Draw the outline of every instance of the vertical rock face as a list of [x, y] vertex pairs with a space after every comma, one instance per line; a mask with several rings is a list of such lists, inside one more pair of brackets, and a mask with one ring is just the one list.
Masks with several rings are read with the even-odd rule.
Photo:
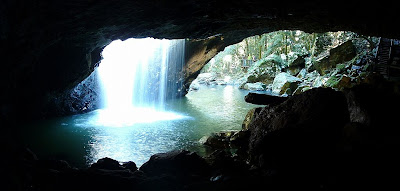
[[184, 77], [185, 77], [184, 82], [182, 89], [183, 95], [186, 95], [190, 85], [196, 78], [205, 64], [210, 60], [219, 52], [223, 50], [227, 44], [222, 37], [215, 36], [202, 40], [189, 40], [186, 44], [185, 55], [185, 65], [183, 69]]
[[98, 72], [94, 71], [90, 76], [73, 88], [65, 90], [61, 92], [56, 92], [48, 93], [41, 109], [41, 116], [46, 117], [64, 116], [92, 111], [101, 107], [103, 102], [102, 97], [101, 86], [97, 76], [98, 76]]

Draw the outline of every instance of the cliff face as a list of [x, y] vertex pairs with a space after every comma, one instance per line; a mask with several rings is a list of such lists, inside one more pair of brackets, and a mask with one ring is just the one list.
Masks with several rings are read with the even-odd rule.
[[194, 58], [203, 60], [199, 62], [188, 57], [186, 70], [193, 68], [187, 74], [186, 85], [197, 74], [197, 70], [216, 52], [231, 44], [238, 42], [247, 36], [283, 29], [297, 29], [309, 32], [316, 32], [345, 30], [357, 32], [361, 34], [391, 37], [400, 37], [391, 24], [385, 23], [390, 18], [396, 18], [395, 11], [385, 11], [385, 14], [381, 14], [380, 8], [395, 6], [370, 4], [353, 6], [339, 3], [332, 5], [326, 6], [317, 1], [311, 1], [282, 4], [278, 2], [269, 2], [258, 0], [246, 1], [242, 0], [228, 3], [214, 0], [186, 1], [180, 0], [172, 2], [161, 0], [149, 0], [130, 1], [126, 0], [110, 1], [91, 0], [87, 1], [69, 0], [60, 1], [18, 0], [7, 0], [0, 3], [0, 46], [2, 61], [2, 68], [0, 72], [1, 90], [6, 93], [1, 94], [1, 118], [9, 122], [17, 120], [9, 118], [17, 113], [23, 118], [31, 118], [38, 113], [36, 109], [42, 105], [44, 97], [50, 92], [57, 92], [73, 87], [90, 75], [101, 58], [100, 54], [103, 48], [113, 40], [135, 37], [175, 38], [206, 39], [211, 36], [217, 36], [220, 42], [207, 45], [207, 48], [197, 47], [204, 53], [194, 52]]

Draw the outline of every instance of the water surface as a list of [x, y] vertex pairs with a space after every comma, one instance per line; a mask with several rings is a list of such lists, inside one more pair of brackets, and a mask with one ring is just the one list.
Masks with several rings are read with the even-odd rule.
[[[128, 112], [120, 119], [107, 123], [103, 121], [105, 110], [97, 110], [89, 113], [41, 121], [26, 125], [24, 139], [28, 147], [32, 149], [40, 158], [48, 158], [63, 159], [78, 167], [85, 167], [104, 157], [109, 157], [122, 162], [127, 161], [134, 161], [139, 167], [154, 154], [179, 149], [187, 149], [204, 155], [206, 148], [198, 143], [200, 138], [213, 132], [224, 130], [240, 129], [245, 116], [248, 110], [257, 106], [244, 102], [244, 97], [248, 92], [232, 86], [216, 86], [210, 87], [202, 86], [198, 91], [189, 92], [184, 98], [166, 101], [165, 116], [160, 116], [156, 113], [144, 110], [140, 112]], [[130, 120], [125, 121], [127, 116]]]

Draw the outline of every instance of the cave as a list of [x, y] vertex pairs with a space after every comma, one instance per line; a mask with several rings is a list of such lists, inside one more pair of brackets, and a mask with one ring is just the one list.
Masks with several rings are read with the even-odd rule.
[[[77, 0], [53, 1], [34, 1], [18, 0], [0, 2], [0, 47], [2, 58], [0, 108], [1, 143], [4, 153], [1, 158], [3, 175], [2, 186], [5, 190], [66, 190], [77, 189], [124, 190], [128, 189], [145, 190], [240, 190], [252, 188], [273, 189], [313, 189], [328, 190], [373, 188], [378, 189], [396, 189], [399, 169], [397, 151], [400, 145], [400, 133], [397, 127], [397, 110], [400, 106], [398, 79], [382, 72], [373, 71], [363, 83], [340, 92], [329, 88], [315, 88], [283, 100], [267, 97], [246, 97], [251, 102], [269, 101], [269, 106], [253, 108], [245, 118], [248, 131], [231, 134], [218, 135], [234, 141], [228, 144], [240, 146], [235, 156], [220, 150], [205, 158], [185, 150], [156, 154], [150, 157], [149, 161], [138, 169], [135, 163], [129, 162], [121, 164], [116, 160], [105, 157], [92, 164], [89, 168], [76, 168], [61, 160], [44, 160], [39, 158], [23, 144], [21, 124], [37, 120], [88, 112], [78, 102], [73, 109], [64, 109], [51, 100], [66, 100], [70, 90], [89, 77], [101, 62], [103, 49], [114, 40], [125, 40], [131, 38], [185, 39], [185, 56], [182, 74], [181, 94], [175, 96], [184, 96], [204, 65], [227, 46], [237, 43], [248, 37], [281, 30], [299, 30], [310, 33], [319, 32], [350, 31], [366, 36], [373, 36], [385, 39], [400, 39], [399, 29], [394, 21], [399, 18], [394, 2], [351, 4], [340, 2], [326, 4], [320, 1], [299, 1], [287, 3], [256, 0], [227, 2], [219, 1], [165, 1], [161, 0], [139, 1], [119, 0], [115, 1]], [[386, 68], [394, 76], [399, 67], [383, 64], [381, 68]], [[376, 58], [375, 65], [381, 64], [382, 58]], [[382, 40], [382, 44], [389, 42]]]

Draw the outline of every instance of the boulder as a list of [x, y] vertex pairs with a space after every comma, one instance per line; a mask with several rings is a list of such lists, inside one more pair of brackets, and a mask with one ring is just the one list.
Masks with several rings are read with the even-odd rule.
[[223, 151], [230, 152], [234, 151], [236, 156], [242, 158], [240, 159], [246, 160], [247, 156], [248, 144], [249, 140], [250, 132], [244, 129], [245, 130], [232, 130], [224, 131], [213, 133], [209, 136], [204, 136], [199, 142], [210, 147], [216, 151]]
[[281, 103], [287, 100], [289, 98], [285, 97], [274, 96], [266, 94], [251, 93], [251, 92], [247, 94], [244, 99], [247, 103], [249, 103], [261, 105], [276, 105]]
[[230, 140], [233, 135], [239, 131], [237, 130], [232, 130], [228, 131], [224, 131], [212, 133], [210, 136], [207, 136], [201, 139], [204, 145], [210, 146], [210, 147], [218, 149], [225, 149], [230, 148]]
[[340, 90], [342, 90], [346, 88], [351, 88], [353, 84], [350, 82], [352, 81], [350, 77], [343, 75], [333, 75], [326, 81], [325, 86], [327, 87], [331, 87]]
[[288, 61], [288, 67], [283, 69], [283, 71], [287, 72], [291, 75], [295, 76], [298, 75], [301, 70], [305, 68], [305, 56], [307, 55], [302, 55], [294, 54], [291, 56], [289, 56]]
[[183, 150], [170, 151], [172, 152], [162, 153], [156, 154], [151, 156], [150, 160], [143, 164], [140, 168], [146, 175], [153, 176], [159, 176], [164, 175], [162, 176], [180, 177], [183, 181], [185, 178], [189, 178], [194, 175], [199, 176], [208, 174], [210, 169], [208, 165], [205, 160], [195, 153]]
[[329, 56], [324, 57], [320, 59], [317, 59], [313, 66], [314, 69], [318, 71], [319, 74], [324, 75], [332, 68], [335, 68], [337, 64], [338, 64], [352, 60], [356, 55], [356, 49], [352, 42], [353, 41], [347, 41], [336, 47], [331, 49], [329, 52]]
[[96, 169], [113, 170], [122, 170], [123, 168], [119, 163], [119, 162], [113, 159], [106, 157], [101, 159], [100, 159], [95, 163], [92, 164], [90, 168], [91, 169]]
[[292, 91], [296, 90], [298, 86], [302, 81], [302, 80], [289, 74], [285, 72], [281, 72], [283, 73], [279, 73], [275, 78], [272, 87], [272, 92], [280, 95], [284, 94], [289, 88]]
[[251, 73], [247, 78], [247, 82], [250, 83], [263, 82], [268, 83], [272, 81], [273, 79], [271, 72], [270, 72], [266, 70], [258, 69], [258, 70]]
[[247, 83], [240, 87], [243, 89], [248, 90], [263, 91], [266, 89], [266, 85], [260, 82], [255, 82], [257, 83]]
[[129, 162], [125, 162], [122, 164], [122, 168], [123, 167], [126, 169], [128, 169], [132, 172], [136, 171], [138, 169], [135, 163], [131, 161], [127, 161]]
[[249, 141], [249, 150], [250, 160], [253, 165], [266, 169], [279, 169], [285, 171], [299, 172], [316, 172], [323, 168], [328, 168], [326, 164], [333, 162], [331, 158], [336, 148], [336, 144], [341, 135], [342, 129], [345, 124], [349, 122], [349, 114], [347, 107], [346, 99], [343, 93], [329, 88], [315, 88], [298, 95], [294, 95], [281, 104], [274, 107], [266, 107], [262, 109], [249, 125], [250, 136]]
[[265, 84], [271, 84], [278, 70], [279, 71], [280, 71], [284, 64], [282, 59], [279, 55], [273, 54], [272, 54], [264, 58], [263, 58], [256, 62], [254, 64], [249, 70], [249, 71], [245, 78], [246, 78], [246, 83], [252, 83], [261, 82]]

